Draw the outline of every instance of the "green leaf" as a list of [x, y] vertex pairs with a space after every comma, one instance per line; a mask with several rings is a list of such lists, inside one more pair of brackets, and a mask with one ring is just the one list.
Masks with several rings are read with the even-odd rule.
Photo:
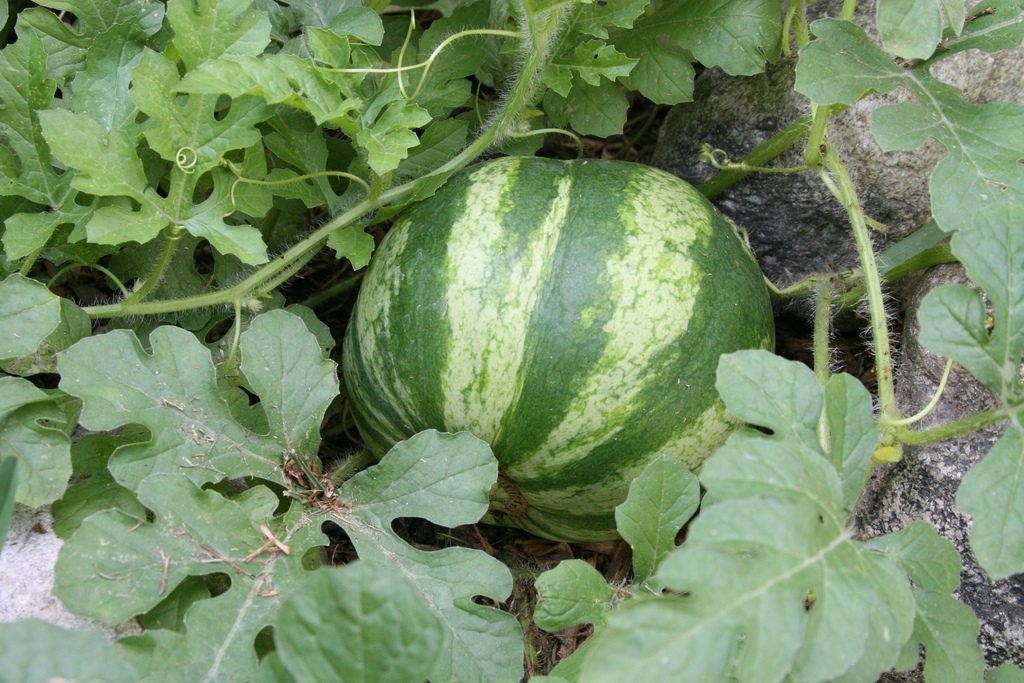
[[700, 486], [696, 477], [681, 464], [666, 458], [659, 458], [648, 465], [630, 485], [626, 500], [615, 509], [616, 528], [632, 549], [634, 574], [636, 583], [643, 583], [652, 575], [659, 564], [676, 546], [675, 539], [681, 528], [696, 512], [700, 502]]
[[337, 259], [346, 258], [351, 262], [353, 270], [360, 270], [368, 264], [375, 247], [375, 242], [373, 237], [367, 234], [361, 226], [356, 225], [340, 229], [330, 234], [327, 240], [327, 245], [335, 251]]
[[1011, 417], [1008, 429], [986, 456], [965, 475], [957, 496], [957, 504], [972, 516], [971, 546], [980, 563], [993, 578], [1002, 578], [1024, 570], [1024, 550], [1018, 540], [1024, 532], [1024, 430], [1021, 426], [1019, 407], [1022, 394], [1018, 370], [1024, 347], [1024, 239], [1019, 227], [1024, 220], [1024, 207], [1010, 206], [983, 212], [977, 228], [969, 234], [962, 232], [954, 236], [951, 246], [973, 281], [984, 289], [991, 307], [992, 324], [989, 332], [986, 307], [979, 293], [962, 285], [936, 288], [926, 296], [918, 312], [922, 344], [932, 351], [954, 358], [990, 389]]
[[112, 509], [122, 510], [126, 515], [140, 519], [145, 518], [145, 511], [130, 491], [116, 483], [107, 469], [107, 463], [111, 454], [120, 446], [145, 439], [146, 435], [141, 433], [133, 436], [126, 435], [118, 436], [90, 434], [76, 440], [71, 446], [72, 482], [61, 498], [53, 503], [54, 533], [64, 539], [70, 538], [85, 519], [95, 512]]
[[632, 30], [613, 34], [614, 45], [631, 57], [639, 59], [636, 65], [621, 82], [627, 87], [638, 92], [657, 104], [675, 104], [692, 101], [695, 72], [690, 54], [672, 43], [669, 37], [663, 34], [649, 35]]
[[963, 101], [960, 91], [934, 78], [930, 73], [931, 61], [909, 70], [900, 69], [855, 23], [838, 20], [819, 20], [811, 26], [818, 38], [801, 51], [795, 88], [819, 104], [851, 104], [870, 91], [886, 93], [902, 86], [911, 92], [916, 101], [880, 107], [872, 114], [872, 131], [883, 151], [915, 149], [933, 137], [948, 150], [948, 154], [936, 167], [929, 181], [933, 212], [936, 222], [947, 231], [962, 230], [974, 233], [986, 220], [985, 215], [1024, 203], [1024, 167], [1017, 163], [1024, 154], [1024, 106], [1005, 102], [974, 104]]
[[42, 373], [56, 373], [56, 355], [78, 340], [91, 334], [92, 326], [87, 314], [83, 310], [67, 299], [60, 298], [61, 323], [46, 337], [32, 353], [18, 357], [0, 361], [0, 368], [13, 375], [30, 376]]
[[986, 680], [990, 683], [1024, 683], [1024, 670], [1015, 666], [1008, 662], [1002, 664], [994, 669], [990, 670]]
[[53, 683], [57, 681], [79, 681], [83, 683], [132, 683], [138, 680], [110, 641], [100, 633], [66, 630], [38, 620], [27, 620], [18, 622], [0, 624], [0, 639], [5, 645], [0, 651], [0, 683]]
[[160, 212], [153, 205], [147, 205], [140, 211], [133, 210], [128, 202], [118, 202], [102, 206], [95, 211], [86, 226], [86, 233], [90, 243], [116, 245], [132, 241], [144, 244], [156, 238], [169, 223], [168, 217]]
[[[203, 490], [181, 473], [151, 475], [136, 488], [139, 501], [153, 514], [153, 522], [114, 509], [90, 515], [62, 548], [57, 563], [54, 593], [73, 611], [114, 624], [152, 609], [189, 576], [223, 573], [230, 576], [230, 588], [213, 598], [196, 602], [185, 615], [186, 632], [155, 630], [121, 642], [123, 651], [144, 680], [147, 674], [158, 680], [247, 680], [255, 670], [258, 661], [253, 644], [257, 634], [272, 620], [284, 596], [304, 584], [307, 574], [301, 557], [307, 549], [326, 544], [326, 538], [306, 512], [295, 506], [282, 516], [273, 516], [280, 501], [267, 487], [259, 486], [231, 499], [213, 490]], [[270, 542], [271, 535], [280, 545]]]
[[598, 571], [581, 559], [562, 560], [555, 568], [541, 574], [534, 585], [539, 598], [533, 620], [538, 626], [552, 633], [580, 624], [593, 624], [599, 628], [606, 623], [616, 593]]
[[937, 532], [933, 526], [927, 522], [915, 521], [900, 531], [871, 539], [867, 542], [867, 546], [884, 553], [902, 567], [919, 588], [932, 592], [948, 594], [952, 592], [959, 586], [961, 566], [959, 554], [954, 546]]
[[420, 517], [445, 526], [476, 523], [487, 510], [490, 490], [497, 478], [497, 463], [486, 444], [467, 433], [453, 435], [426, 431], [396, 445], [377, 465], [358, 474], [344, 484], [338, 495], [352, 506], [334, 511], [330, 517], [348, 533], [362, 561], [373, 566], [396, 566], [409, 578], [443, 622], [450, 647], [444, 651], [430, 680], [459, 680], [484, 683], [503, 679], [518, 680], [522, 675], [522, 634], [514, 615], [474, 602], [474, 596], [485, 596], [500, 602], [511, 592], [512, 580], [508, 569], [497, 560], [479, 551], [456, 547], [427, 552], [413, 548], [392, 531], [392, 520], [401, 517]]
[[1024, 552], [1019, 541], [1024, 533], [1024, 430], [1019, 426], [1021, 418], [1018, 414], [1004, 434], [983, 459], [965, 475], [957, 494], [957, 506], [972, 516], [970, 536], [971, 548], [981, 565], [993, 579], [1001, 579], [1024, 571]]
[[[943, 21], [942, 8], [937, 0], [879, 0], [876, 9], [876, 22], [883, 46], [887, 51], [905, 59], [924, 59], [931, 56], [942, 37]], [[956, 33], [962, 28], [964, 17], [962, 2], [958, 3], [954, 1], [950, 5], [959, 5], [959, 26]]]
[[75, 111], [85, 114], [100, 124], [103, 131], [135, 129], [137, 110], [128, 95], [132, 72], [148, 40], [160, 30], [164, 15], [164, 4], [150, 0], [114, 0], [98, 3], [81, 0], [52, 0], [38, 3], [64, 13], [73, 13], [76, 20], [73, 27], [51, 12], [45, 20], [39, 15], [38, 27], [65, 44], [84, 51], [82, 68], [75, 73], [69, 87], [65, 89], [65, 99]]
[[228, 478], [250, 476], [285, 484], [282, 467], [288, 453], [298, 452], [301, 457], [313, 457], [319, 444], [319, 426], [328, 405], [338, 392], [333, 363], [324, 359], [316, 341], [299, 318], [280, 309], [257, 317], [241, 337], [242, 372], [258, 395], [265, 395], [261, 405], [272, 429], [268, 435], [252, 434], [235, 420], [218, 388], [215, 370], [209, 351], [191, 334], [179, 328], [161, 327], [150, 335], [151, 354], [146, 352], [132, 332], [118, 331], [80, 341], [60, 357], [61, 387], [83, 400], [82, 425], [96, 431], [107, 431], [129, 424], [143, 424], [152, 434], [150, 441], [122, 446], [111, 458], [110, 469], [119, 483], [133, 489], [154, 472], [183, 473], [199, 485]]
[[878, 431], [874, 419], [872, 397], [863, 384], [852, 376], [845, 373], [831, 376], [825, 388], [825, 410], [830, 436], [830, 459], [840, 474], [845, 512], [851, 514], [862, 493], [870, 471], [873, 453], [878, 443]]
[[182, 98], [177, 92], [179, 80], [176, 66], [163, 55], [147, 49], [134, 73], [133, 98], [139, 107], [153, 122], [145, 131], [146, 141], [166, 160], [177, 164], [181, 153], [188, 157], [190, 174], [199, 175], [217, 166], [224, 155], [230, 151], [249, 147], [259, 142], [261, 135], [255, 126], [270, 116], [273, 111], [256, 98], [236, 97], [227, 111], [217, 111], [217, 98], [212, 96], [192, 95]]
[[[1024, 43], [1024, 22], [1021, 18], [1021, 12], [1024, 6], [1021, 0], [988, 0], [971, 6], [972, 20], [964, 25], [962, 33], [947, 37], [943, 44], [943, 56], [969, 49], [978, 49], [990, 52], [1016, 47]], [[947, 0], [943, 3], [948, 13], [951, 13], [949, 5], [956, 4], [955, 0]]]
[[607, 0], [602, 2], [586, 2], [577, 12], [572, 29], [577, 32], [594, 36], [600, 38], [609, 38], [608, 27], [627, 28], [632, 26], [635, 19], [643, 13], [650, 0]]
[[985, 660], [977, 640], [979, 632], [979, 621], [973, 610], [947, 594], [923, 590], [914, 590], [917, 612], [913, 638], [921, 643], [925, 649], [924, 677], [928, 683], [961, 683], [984, 680]]
[[419, 178], [439, 168], [464, 147], [468, 136], [469, 127], [467, 121], [456, 119], [436, 120], [425, 128], [420, 138], [420, 143], [409, 151], [409, 155], [399, 165], [395, 172], [396, 176], [407, 178]]
[[63, 494], [71, 473], [70, 442], [68, 437], [67, 416], [48, 394], [21, 378], [0, 376], [0, 454], [20, 461], [16, 501], [32, 508], [51, 503]]
[[270, 42], [270, 21], [266, 14], [251, 10], [252, 0], [170, 0], [167, 9], [167, 19], [174, 32], [174, 45], [189, 71], [204, 61], [219, 58], [259, 55]]
[[[572, 127], [581, 134], [605, 137], [621, 133], [625, 124], [628, 107], [628, 102], [622, 88], [610, 82], [604, 81], [598, 86], [576, 83], [564, 103], [565, 112]], [[551, 108], [546, 103], [545, 110], [550, 113]]]
[[60, 298], [53, 294], [42, 284], [14, 273], [0, 282], [0, 318], [4, 321], [3, 330], [0, 334], [0, 359], [8, 359], [21, 357], [35, 353], [42, 343], [57, 329], [61, 322], [61, 307]]
[[0, 51], [0, 101], [4, 105], [0, 110], [0, 132], [4, 133], [0, 148], [0, 194], [8, 196], [20, 196], [42, 206], [58, 207], [68, 200], [71, 189], [68, 178], [62, 176], [51, 164], [49, 148], [40, 131], [38, 113], [50, 107], [58, 84], [48, 76], [45, 49], [38, 35], [27, 30], [17, 41]]
[[797, 365], [778, 362], [771, 354], [759, 352], [740, 352], [722, 356], [719, 362], [717, 389], [733, 415], [748, 423], [768, 427], [779, 440], [798, 443], [813, 449], [818, 447], [817, 428], [823, 406], [822, 393], [812, 372]]
[[313, 573], [300, 589], [282, 604], [274, 637], [280, 660], [297, 682], [324, 683], [338, 682], [401, 683], [428, 680], [445, 645], [445, 627], [414, 587], [396, 568], [358, 562], [336, 569], [322, 569]]
[[[307, 60], [291, 55], [278, 53], [261, 57], [247, 57], [209, 61], [185, 76], [178, 86], [179, 91], [203, 94], [224, 94], [236, 98], [246, 95], [261, 97], [269, 104], [284, 104], [307, 112], [312, 115], [317, 124], [340, 122], [350, 113], [358, 109], [361, 101], [349, 95], [349, 88], [339, 88], [339, 79], [329, 79], [327, 75]], [[347, 80], [353, 81], [353, 86], [361, 80], [350, 76]]]
[[358, 131], [355, 141], [367, 153], [367, 163], [379, 176], [394, 170], [408, 155], [408, 151], [421, 143], [413, 129], [427, 125], [432, 119], [429, 113], [421, 107], [408, 101], [399, 101], [389, 105], [372, 124]]
[[847, 20], [823, 19], [812, 23], [812, 30], [817, 38], [800, 51], [800, 60], [797, 66], [795, 89], [819, 104], [852, 104], [871, 91], [886, 93], [902, 85], [905, 77], [903, 70], [870, 39], [861, 27]]
[[331, 20], [330, 27], [339, 34], [351, 36], [363, 43], [377, 46], [381, 45], [384, 35], [384, 27], [379, 14], [366, 7], [351, 6], [341, 10], [335, 18]]
[[628, 56], [599, 40], [589, 40], [580, 44], [569, 54], [554, 58], [550, 63], [553, 69], [566, 71], [577, 74], [583, 82], [593, 86], [598, 86], [602, 78], [611, 81], [628, 76], [639, 60]]
[[[656, 45], [662, 36], [674, 47], [688, 52], [704, 65], [710, 67], [718, 66], [731, 75], [752, 75], [763, 71], [767, 60], [774, 59], [779, 50], [782, 20], [779, 4], [769, 0], [697, 0], [693, 2], [663, 2], [656, 5], [654, 10], [637, 20], [630, 32], [632, 41], [644, 40], [649, 45]], [[684, 71], [683, 78], [690, 77]]]
[[72, 184], [81, 191], [103, 196], [127, 196], [143, 204], [160, 206], [154, 191], [147, 189], [148, 184], [142, 162], [136, 152], [136, 142], [120, 131], [103, 132], [100, 125], [85, 115], [63, 110], [48, 110], [39, 113], [43, 133], [53, 152], [60, 160], [77, 171]]
[[[583, 680], [782, 680], [787, 674], [794, 680], [876, 680], [880, 673], [894, 665], [913, 628], [914, 602], [907, 577], [897, 565], [853, 540], [845, 524], [843, 493], [838, 472], [812, 436], [823, 401], [810, 369], [764, 352], [738, 352], [721, 358], [717, 386], [731, 413], [773, 431], [771, 435], [749, 429], [737, 431], [705, 465], [700, 479], [707, 492], [702, 512], [689, 527], [685, 544], [667, 556], [654, 578], [672, 593], [664, 596], [644, 596], [628, 601], [614, 614], [583, 665]], [[758, 389], [752, 378], [772, 381], [773, 393]]]
[[11, 457], [0, 458], [0, 550], [2, 550], [9, 528], [16, 496], [18, 459]]

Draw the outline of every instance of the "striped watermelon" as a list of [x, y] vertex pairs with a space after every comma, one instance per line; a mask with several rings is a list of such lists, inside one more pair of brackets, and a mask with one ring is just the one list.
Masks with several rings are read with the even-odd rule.
[[491, 444], [503, 474], [492, 496], [491, 521], [520, 527], [544, 537], [579, 541], [615, 538], [613, 508], [623, 500], [630, 482], [659, 453], [671, 455], [695, 470], [734, 426], [713, 388], [719, 354], [746, 348], [770, 348], [774, 340], [770, 302], [759, 268], [730, 225], [694, 188], [674, 176], [645, 166], [623, 162], [500, 158], [471, 168], [450, 180], [436, 195], [414, 207], [393, 227], [368, 268], [346, 336], [342, 368], [355, 420], [368, 448], [378, 455], [422, 429], [469, 430]]

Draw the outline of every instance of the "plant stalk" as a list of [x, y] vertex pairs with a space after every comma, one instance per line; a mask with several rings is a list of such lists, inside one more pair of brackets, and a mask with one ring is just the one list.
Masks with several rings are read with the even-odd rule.
[[869, 304], [881, 417], [895, 419], [900, 417], [895, 397], [893, 365], [889, 337], [888, 322], [881, 285], [881, 277], [878, 270], [869, 229], [850, 176], [833, 150], [826, 148], [824, 159], [825, 169], [833, 175], [830, 179], [826, 174], [826, 170], [819, 171], [826, 185], [834, 188], [837, 192], [837, 197], [846, 209], [853, 232], [861, 265], [867, 299]]
[[[808, 134], [810, 119], [808, 115], [796, 120], [780, 131], [757, 146], [737, 163], [753, 167], [763, 166], [793, 147], [800, 140]], [[751, 170], [729, 169], [720, 172], [699, 186], [698, 190], [709, 199], [716, 197], [755, 171]]]
[[896, 426], [891, 429], [891, 433], [901, 442], [908, 445], [924, 445], [948, 440], [962, 436], [1008, 419], [1003, 409], [992, 409], [969, 416], [941, 426], [919, 431], [915, 431], [906, 426]]

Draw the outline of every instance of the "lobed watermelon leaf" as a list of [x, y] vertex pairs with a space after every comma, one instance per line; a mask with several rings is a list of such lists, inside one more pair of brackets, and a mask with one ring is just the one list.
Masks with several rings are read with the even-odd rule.
[[872, 131], [883, 151], [916, 149], [932, 137], [946, 148], [949, 154], [934, 168], [930, 181], [933, 214], [938, 225], [948, 232], [959, 229], [973, 234], [982, 227], [986, 214], [1024, 203], [1024, 168], [1017, 162], [1024, 154], [1024, 106], [1006, 102], [972, 104], [964, 101], [959, 90], [932, 77], [930, 70], [935, 61], [968, 47], [991, 51], [1022, 43], [1024, 32], [1020, 0], [994, 0], [972, 8], [981, 18], [966, 25], [961, 36], [928, 60], [913, 68], [903, 69], [865, 34], [864, 30], [850, 21], [823, 19], [811, 25], [817, 38], [800, 52], [795, 88], [818, 104], [851, 104], [873, 90], [884, 94], [903, 87], [913, 95], [915, 101], [878, 107], [872, 114]]
[[1024, 571], [1024, 550], [1019, 541], [1024, 531], [1024, 412], [1021, 408], [1024, 392], [1019, 373], [1024, 346], [1024, 239], [1020, 228], [1024, 214], [1022, 206], [995, 207], [980, 216], [976, 230], [955, 234], [951, 246], [972, 280], [986, 292], [988, 307], [978, 291], [958, 285], [936, 288], [924, 299], [918, 312], [923, 346], [960, 363], [992, 391], [1009, 423], [1006, 431], [985, 457], [966, 474], [957, 495], [957, 504], [972, 516], [971, 546], [982, 567], [995, 579]]
[[[280, 309], [256, 317], [240, 339], [241, 375], [258, 402], [262, 420], [243, 419], [221, 392], [209, 351], [193, 336], [176, 328], [161, 327], [150, 335], [151, 355], [128, 333], [114, 332], [79, 342], [60, 358], [64, 385], [84, 401], [82, 424], [102, 431], [139, 424], [123, 437], [90, 436], [76, 449], [91, 460], [58, 517], [69, 537], [59, 557], [55, 592], [71, 610], [114, 624], [140, 614], [151, 628], [142, 635], [121, 641], [122, 650], [142, 680], [250, 679], [260, 666], [254, 644], [263, 628], [280, 623], [278, 662], [298, 680], [309, 680], [291, 648], [309, 627], [295, 611], [304, 599], [282, 606], [312, 580], [314, 597], [337, 591], [337, 577], [309, 579], [317, 548], [328, 542], [319, 526], [331, 520], [347, 531], [365, 567], [340, 574], [367, 599], [393, 593], [402, 618], [420, 617], [405, 641], [418, 654], [395, 669], [397, 680], [428, 665], [432, 678], [488, 681], [521, 676], [521, 632], [514, 616], [472, 600], [479, 595], [501, 602], [511, 591], [511, 575], [501, 563], [478, 551], [457, 547], [429, 553], [412, 547], [391, 530], [394, 519], [413, 515], [451, 526], [478, 521], [487, 509], [489, 491], [497, 477], [497, 464], [487, 445], [467, 434], [451, 435], [427, 432], [395, 447], [378, 465], [356, 475], [335, 492], [328, 484], [308, 481], [295, 467], [301, 461], [315, 474], [320, 422], [338, 387], [332, 363], [324, 358], [319, 343], [300, 318]], [[371, 638], [383, 628], [380, 613], [370, 610], [335, 625], [363, 633], [368, 650], [349, 650], [354, 657], [373, 654], [381, 663], [389, 645]], [[282, 512], [280, 499], [262, 480], [290, 492], [293, 502]], [[211, 596], [195, 578], [213, 575], [222, 586]], [[255, 477], [241, 492], [227, 481]], [[103, 490], [108, 504], [97, 512], [94, 495]], [[116, 483], [101, 471], [108, 452], [115, 449], [108, 462]], [[266, 425], [261, 435], [246, 427], [257, 422]], [[79, 487], [89, 487], [87, 499], [79, 497]]]

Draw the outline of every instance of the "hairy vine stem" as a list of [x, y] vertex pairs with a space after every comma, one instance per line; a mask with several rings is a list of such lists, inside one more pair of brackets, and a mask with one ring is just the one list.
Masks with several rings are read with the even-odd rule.
[[852, 228], [864, 278], [864, 282], [871, 321], [881, 418], [899, 419], [899, 412], [896, 404], [893, 367], [887, 317], [881, 283], [869, 229], [852, 181], [847, 170], [832, 149], [826, 148], [824, 159], [825, 168], [819, 171], [823, 181], [835, 194], [846, 210]]
[[527, 14], [521, 35], [523, 61], [519, 72], [500, 109], [474, 141], [436, 170], [419, 178], [383, 191], [376, 197], [365, 198], [308, 235], [281, 254], [233, 286], [205, 294], [173, 300], [129, 302], [85, 307], [85, 312], [92, 318], [106, 318], [135, 315], [150, 315], [171, 313], [230, 304], [265, 289], [268, 283], [279, 284], [279, 276], [289, 271], [296, 261], [317, 251], [331, 232], [347, 226], [383, 206], [396, 205], [409, 199], [425, 180], [442, 179], [469, 164], [512, 129], [524, 110], [536, 96], [537, 86], [536, 78], [549, 58], [551, 45], [566, 14], [565, 7], [557, 6], [541, 14]]

